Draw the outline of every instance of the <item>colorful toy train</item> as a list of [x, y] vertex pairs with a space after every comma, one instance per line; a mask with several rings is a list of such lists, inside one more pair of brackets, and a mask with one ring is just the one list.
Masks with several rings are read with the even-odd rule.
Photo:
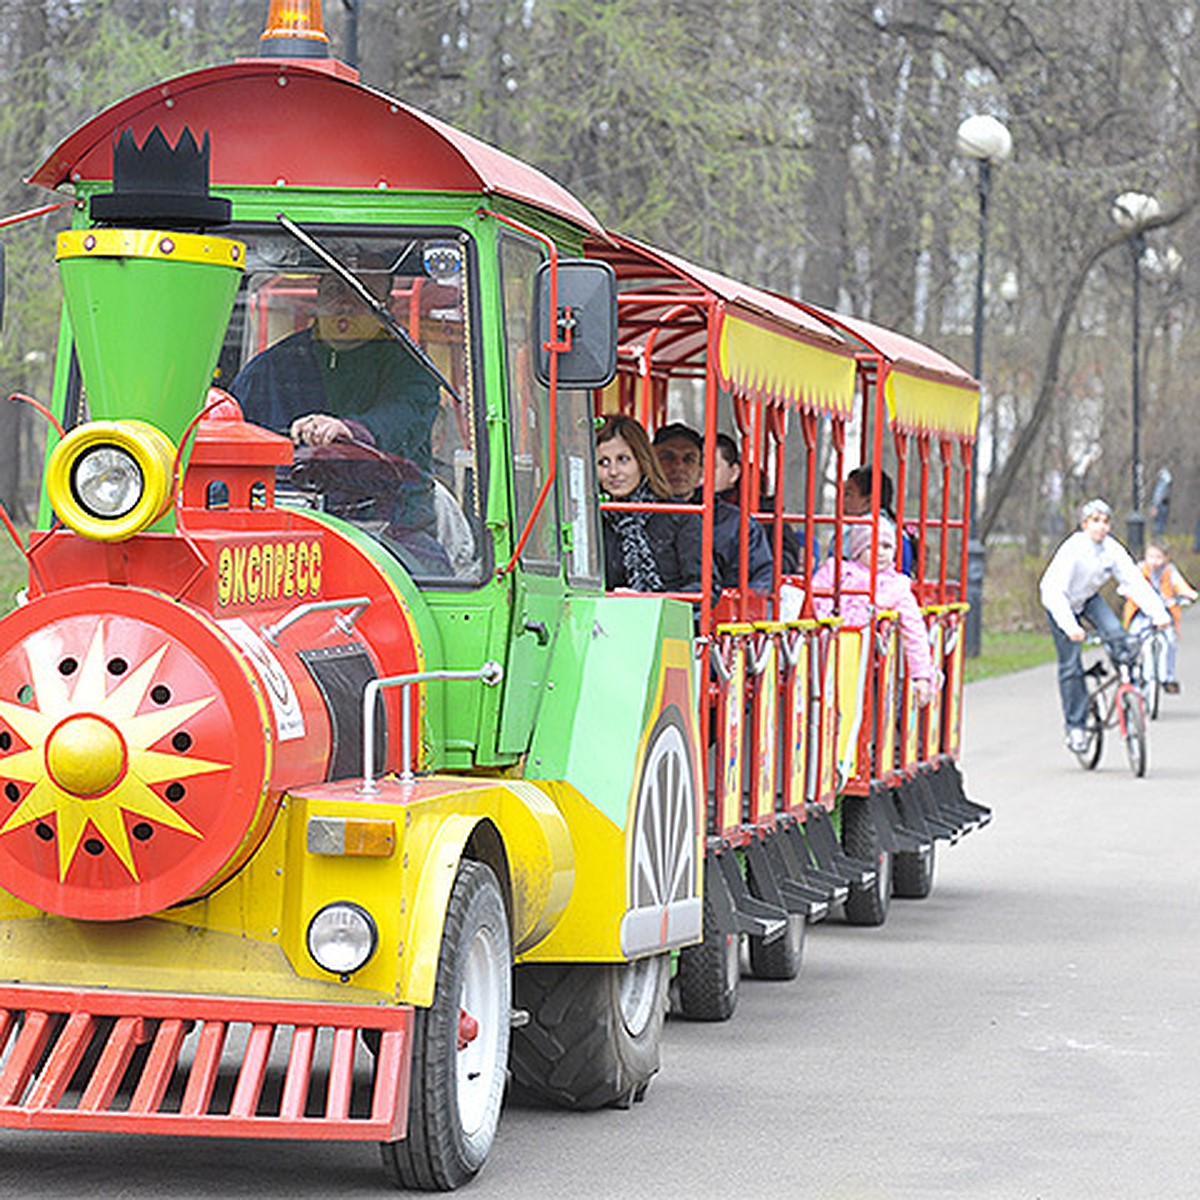
[[[960, 771], [963, 591], [977, 383], [938, 354], [892, 332], [743, 285], [603, 228], [576, 198], [535, 170], [371, 88], [330, 56], [317, 4], [272, 4], [261, 56], [176, 77], [113, 105], [62, 141], [31, 180], [74, 195], [75, 221], [57, 244], [66, 303], [57, 359], [41, 520], [26, 544], [29, 588], [0, 626], [0, 940], [0, 1127], [376, 1141], [398, 1186], [450, 1189], [480, 1170], [494, 1138], [507, 1082], [546, 1101], [587, 1108], [639, 1101], [657, 1068], [664, 1015], [724, 1020], [735, 1008], [744, 942], [754, 975], [788, 979], [799, 971], [806, 926], [835, 909], [856, 924], [881, 924], [892, 897], [929, 894], [936, 840], [952, 841], [990, 816], [964, 795]], [[776, 567], [769, 596], [740, 587], [682, 595], [606, 593], [593, 424], [610, 411], [636, 415], [649, 430], [690, 414], [711, 447], [719, 430], [735, 434], [743, 457], [737, 517], [744, 564], [752, 518], [770, 530]], [[873, 610], [865, 626], [813, 615], [813, 566], [856, 523], [877, 531], [888, 462], [940, 680], [931, 705], [917, 707], [899, 662], [895, 613]], [[841, 480], [860, 461], [875, 464], [870, 511], [847, 516]], [[703, 486], [704, 578], [709, 578], [717, 501], [710, 464]], [[782, 569], [787, 538], [803, 547], [794, 571]]]

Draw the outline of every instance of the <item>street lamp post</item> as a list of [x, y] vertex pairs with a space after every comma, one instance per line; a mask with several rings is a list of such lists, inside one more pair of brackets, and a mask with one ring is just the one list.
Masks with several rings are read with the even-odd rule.
[[1146, 247], [1145, 224], [1160, 214], [1161, 209], [1156, 197], [1136, 192], [1124, 192], [1112, 204], [1111, 217], [1117, 225], [1127, 231], [1133, 271], [1132, 304], [1131, 425], [1132, 432], [1131, 507], [1127, 524], [1129, 550], [1139, 558], [1143, 552], [1146, 517], [1142, 510], [1144, 494], [1140, 439], [1140, 306], [1141, 266]]
[[[973, 375], [982, 381], [987, 220], [992, 165], [1009, 157], [1013, 145], [1009, 130], [996, 118], [986, 115], [975, 115], [965, 119], [958, 128], [957, 145], [959, 152], [978, 161], [979, 233], [974, 312], [974, 346]], [[970, 535], [968, 543], [967, 579], [967, 598], [970, 605], [965, 624], [965, 654], [970, 657], [978, 657], [981, 647], [985, 548], [977, 529], [977, 511], [979, 462], [978, 433], [972, 447], [969, 507]]]

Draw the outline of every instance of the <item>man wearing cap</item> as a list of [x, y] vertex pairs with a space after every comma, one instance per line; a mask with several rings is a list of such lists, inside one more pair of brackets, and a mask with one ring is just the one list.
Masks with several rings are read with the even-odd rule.
[[[675, 500], [685, 502], [701, 502], [704, 440], [697, 431], [679, 421], [659, 427], [654, 436], [653, 443], [655, 453]], [[740, 516], [738, 507], [718, 497], [715, 504], [713, 541], [714, 573], [722, 588], [739, 588], [740, 540]], [[763, 594], [769, 592], [773, 581], [773, 556], [765, 531], [756, 520], [750, 517], [748, 532], [748, 580], [751, 590]]]
[[1058, 659], [1058, 682], [1069, 751], [1082, 752], [1088, 746], [1084, 728], [1088, 702], [1080, 646], [1086, 635], [1081, 620], [1096, 630], [1116, 660], [1128, 659], [1131, 650], [1120, 620], [1099, 592], [1108, 579], [1115, 579], [1123, 593], [1132, 598], [1158, 628], [1170, 625], [1170, 615], [1123, 545], [1111, 533], [1112, 508], [1102, 499], [1092, 499], [1080, 509], [1080, 528], [1060, 545], [1040, 580], [1040, 598], [1046, 609]]

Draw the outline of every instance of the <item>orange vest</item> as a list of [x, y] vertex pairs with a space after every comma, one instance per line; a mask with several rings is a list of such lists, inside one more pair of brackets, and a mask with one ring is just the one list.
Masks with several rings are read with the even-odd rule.
[[[1180, 628], [1181, 608], [1176, 599], [1178, 592], [1175, 567], [1169, 561], [1163, 568], [1157, 590], [1161, 596], [1172, 617], [1176, 630]], [[1139, 611], [1139, 607], [1132, 599], [1126, 598], [1123, 619], [1124, 626], [1128, 627], [1134, 614]], [[1140, 568], [1147, 581], [1151, 582], [1151, 572], [1148, 564], [1142, 563]]]

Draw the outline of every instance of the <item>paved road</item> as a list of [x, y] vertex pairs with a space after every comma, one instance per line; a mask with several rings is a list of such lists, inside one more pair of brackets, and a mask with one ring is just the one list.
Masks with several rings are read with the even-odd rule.
[[[509, 1108], [490, 1164], [467, 1194], [475, 1199], [554, 1197], [814, 1197], [818, 1200], [928, 1200], [939, 1197], [1066, 1200], [1142, 1196], [1163, 1200], [1200, 1195], [1194, 1140], [1200, 1120], [1200, 971], [1200, 807], [1197, 784], [1200, 666], [1184, 696], [1170, 697], [1152, 733], [1149, 777], [1131, 779], [1119, 748], [1110, 745], [1098, 772], [1085, 775], [1062, 748], [1051, 667], [968, 688], [967, 791], [996, 810], [991, 828], [940, 854], [935, 892], [926, 902], [897, 902], [883, 930], [853, 929], [831, 920], [811, 932], [801, 979], [785, 985], [746, 980], [735, 1019], [721, 1026], [668, 1023], [663, 1071], [635, 1111], [579, 1115]], [[36, 1197], [316, 1197], [386, 1195], [373, 1147], [170, 1141], [2, 1133], [0, 1137], [0, 1195]]]

